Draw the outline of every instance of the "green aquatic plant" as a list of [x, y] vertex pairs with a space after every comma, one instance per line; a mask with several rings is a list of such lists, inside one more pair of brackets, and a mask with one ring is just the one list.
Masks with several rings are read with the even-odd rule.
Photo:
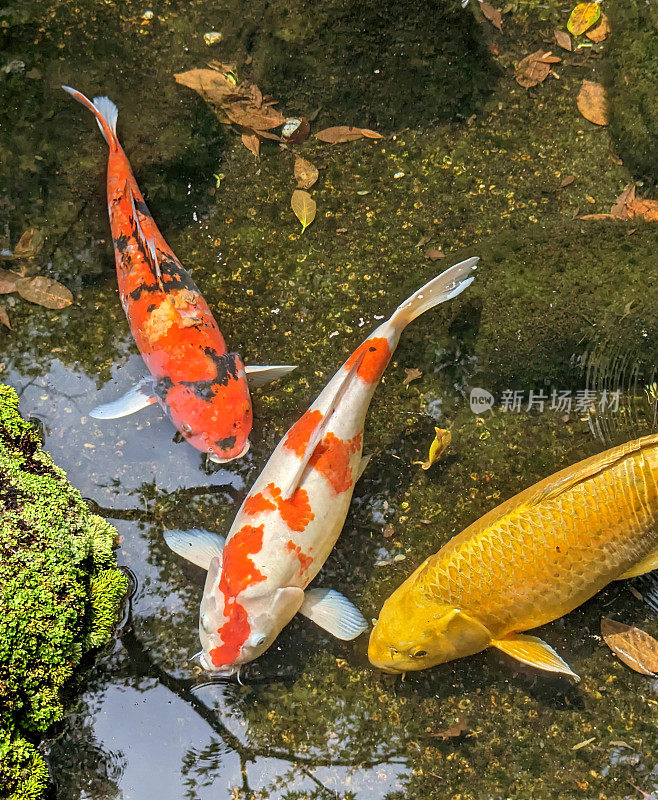
[[19, 415], [17, 395], [12, 388], [0, 385], [0, 798], [11, 800], [30, 800], [42, 797], [47, 785], [47, 768], [33, 741], [63, 714], [62, 691], [86, 652], [107, 642], [127, 587], [127, 579], [116, 567], [113, 551], [117, 530], [89, 510], [77, 490], [71, 487], [62, 471], [42, 449], [37, 431]]

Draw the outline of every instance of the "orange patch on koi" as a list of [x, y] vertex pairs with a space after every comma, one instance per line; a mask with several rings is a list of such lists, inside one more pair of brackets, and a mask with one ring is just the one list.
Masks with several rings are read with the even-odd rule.
[[244, 504], [244, 513], [251, 516], [267, 511], [273, 510], [277, 507], [272, 501], [264, 497], [263, 493], [259, 492], [252, 496], [248, 496]]
[[336, 494], [346, 491], [353, 485], [352, 472], [349, 462], [351, 455], [361, 448], [362, 432], [347, 440], [342, 440], [330, 431], [315, 450], [308, 464], [313, 467], [327, 479]]
[[281, 490], [272, 483], [267, 485], [267, 489], [277, 505], [281, 516], [291, 530], [299, 532], [302, 532], [315, 517], [310, 505], [306, 489], [297, 489], [290, 498], [284, 499], [281, 495]]
[[265, 580], [266, 578], [255, 565], [249, 555], [257, 553], [261, 550], [263, 541], [264, 523], [257, 527], [245, 525], [231, 537], [224, 548], [222, 572], [219, 587], [226, 597], [235, 597], [248, 586]]
[[383, 337], [375, 337], [367, 340], [358, 347], [350, 357], [344, 366], [347, 371], [352, 367], [359, 357], [363, 354], [363, 358], [357, 370], [357, 375], [366, 382], [371, 383], [378, 381], [386, 368], [391, 357], [390, 347], [387, 339]]
[[300, 564], [300, 576], [310, 567], [313, 561], [312, 557], [306, 555], [302, 550], [300, 546], [296, 544], [290, 539], [285, 545], [286, 549], [298, 559]]
[[246, 610], [231, 597], [225, 604], [224, 613], [229, 619], [218, 631], [222, 638], [222, 644], [208, 652], [214, 666], [219, 667], [228, 664], [233, 663], [240, 653], [241, 648], [250, 633], [250, 627]]
[[284, 442], [284, 446], [288, 449], [293, 451], [297, 456], [301, 457], [313, 432], [323, 418], [323, 414], [317, 409], [312, 411], [306, 411], [302, 416], [292, 427], [289, 431]]

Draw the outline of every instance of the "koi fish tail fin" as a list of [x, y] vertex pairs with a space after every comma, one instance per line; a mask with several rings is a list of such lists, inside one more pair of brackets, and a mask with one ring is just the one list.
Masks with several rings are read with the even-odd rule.
[[457, 296], [469, 286], [474, 279], [472, 272], [476, 267], [479, 257], [472, 257], [449, 268], [423, 286], [397, 308], [389, 320], [399, 331], [423, 313], [437, 305]]
[[92, 103], [84, 94], [70, 87], [62, 85], [62, 88], [75, 99], [83, 105], [94, 114], [98, 125], [103, 135], [111, 150], [116, 150], [119, 145], [116, 133], [116, 127], [118, 115], [118, 107], [107, 97], [95, 97]]

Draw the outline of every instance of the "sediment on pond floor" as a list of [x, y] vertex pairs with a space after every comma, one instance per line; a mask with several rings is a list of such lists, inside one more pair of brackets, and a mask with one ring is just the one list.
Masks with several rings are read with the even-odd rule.
[[20, 416], [18, 397], [12, 388], [0, 385], [0, 798], [12, 800], [36, 800], [44, 795], [49, 780], [46, 765], [36, 746], [40, 735], [63, 716], [63, 697], [85, 653], [107, 643], [128, 587], [126, 576], [117, 569], [113, 552], [117, 530], [90, 511], [77, 490], [70, 485], [65, 474], [42, 449], [37, 430]]

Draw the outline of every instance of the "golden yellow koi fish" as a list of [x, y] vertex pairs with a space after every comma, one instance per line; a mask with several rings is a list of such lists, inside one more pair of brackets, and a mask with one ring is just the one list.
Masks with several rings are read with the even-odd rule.
[[658, 568], [658, 434], [637, 439], [585, 460], [542, 481], [506, 501], [449, 541], [437, 554], [427, 559], [386, 601], [370, 637], [369, 658], [374, 665], [388, 672], [419, 670], [475, 653], [492, 646], [525, 663], [545, 670], [578, 677], [550, 646], [538, 638], [519, 633], [545, 624], [572, 611], [612, 581], [634, 577]]

